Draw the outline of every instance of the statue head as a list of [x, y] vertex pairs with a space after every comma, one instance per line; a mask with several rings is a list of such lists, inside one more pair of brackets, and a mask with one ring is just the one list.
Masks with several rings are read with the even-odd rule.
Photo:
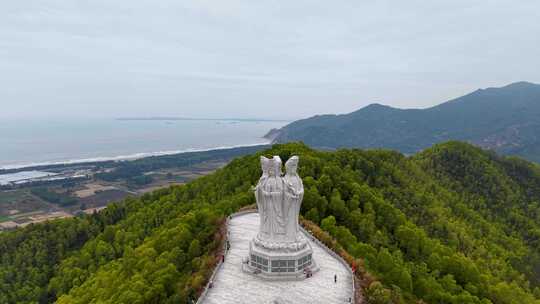
[[270, 160], [271, 164], [269, 171], [269, 176], [281, 176], [282, 170], [281, 172], [282, 162], [279, 156], [275, 156]]
[[270, 162], [271, 160], [261, 155], [260, 160], [262, 171], [262, 175], [264, 176], [268, 176], [270, 167]]
[[286, 162], [285, 166], [286, 168], [286, 172], [292, 174], [296, 174], [298, 167], [299, 157], [297, 156], [293, 156]]

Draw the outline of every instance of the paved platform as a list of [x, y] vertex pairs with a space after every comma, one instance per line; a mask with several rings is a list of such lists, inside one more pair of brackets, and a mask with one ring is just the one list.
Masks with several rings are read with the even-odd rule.
[[[352, 278], [347, 268], [335, 258], [307, 236], [314, 251], [313, 256], [321, 269], [312, 276], [302, 281], [267, 281], [242, 271], [242, 259], [248, 255], [249, 241], [258, 233], [259, 217], [257, 213], [248, 213], [231, 219], [229, 226], [231, 248], [227, 254], [224, 263], [213, 281], [213, 286], [202, 303], [207, 304], [283, 304], [299, 304], [303, 303], [316, 304], [348, 303], [351, 296]], [[333, 283], [335, 273], [337, 277], [337, 283]]]

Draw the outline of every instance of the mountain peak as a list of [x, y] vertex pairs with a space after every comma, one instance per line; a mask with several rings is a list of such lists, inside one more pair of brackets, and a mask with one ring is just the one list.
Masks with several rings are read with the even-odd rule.
[[503, 87], [482, 89], [427, 109], [400, 109], [377, 103], [373, 103], [354, 112], [330, 117], [326, 116], [316, 117], [295, 122], [283, 127], [274, 142], [302, 141], [311, 146], [329, 148], [351, 147], [395, 149], [405, 153], [414, 153], [439, 142], [451, 140], [462, 140], [506, 154], [519, 155], [533, 160], [540, 161], [538, 154], [540, 146], [535, 136], [540, 131], [540, 85], [528, 82], [520, 81]]
[[530, 88], [540, 88], [540, 85], [531, 82], [523, 81], [518, 81], [520, 82], [515, 82], [510, 84], [503, 87], [501, 88], [523, 89]]
[[388, 110], [393, 109], [395, 109], [390, 106], [377, 103], [372, 103], [352, 113], [367, 112], [374, 112]]
[[347, 114], [343, 114], [344, 117], [353, 117], [365, 115], [371, 115], [390, 112], [396, 108], [378, 103], [372, 103], [368, 105], [353, 112]]
[[363, 108], [364, 109], [371, 109], [388, 108], [392, 108], [389, 106], [378, 103], [372, 103]]

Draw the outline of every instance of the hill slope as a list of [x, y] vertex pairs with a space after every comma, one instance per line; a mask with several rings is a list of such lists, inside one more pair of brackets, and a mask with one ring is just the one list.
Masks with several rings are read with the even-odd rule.
[[461, 142], [450, 142], [432, 147], [410, 158], [393, 151], [339, 150], [335, 152], [318, 152], [300, 144], [276, 145], [266, 151], [237, 159], [215, 173], [182, 186], [176, 186], [113, 205], [99, 214], [35, 225], [0, 235], [0, 303], [179, 303], [193, 299], [211, 272], [220, 238], [219, 228], [225, 216], [255, 201], [250, 189], [260, 177], [258, 155], [279, 155], [285, 160], [295, 153], [301, 156], [300, 174], [303, 178], [306, 192], [301, 212], [305, 218], [318, 224], [354, 257], [363, 259], [365, 268], [383, 283], [370, 284], [365, 290], [367, 303], [422, 303], [540, 304], [540, 167], [520, 159], [504, 158]]
[[428, 109], [399, 109], [377, 104], [373, 104], [352, 113], [343, 115], [322, 115], [294, 122], [278, 130], [274, 130], [268, 135], [276, 142], [301, 141], [311, 146], [331, 148], [347, 147], [370, 148], [388, 148], [411, 154], [431, 146], [436, 143], [452, 140], [466, 141], [505, 154], [518, 155], [540, 163], [540, 85], [523, 82], [519, 82], [503, 87], [478, 90], [469, 94]]

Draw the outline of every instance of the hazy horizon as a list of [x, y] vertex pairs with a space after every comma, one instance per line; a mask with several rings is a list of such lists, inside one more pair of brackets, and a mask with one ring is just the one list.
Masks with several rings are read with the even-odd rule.
[[425, 3], [421, 1], [362, 3], [355, 1], [340, 1], [332, 6], [322, 1], [226, 1], [156, 1], [99, 0], [90, 2], [51, 0], [0, 3], [0, 102], [2, 119], [57, 119], [69, 117], [106, 118], [164, 116], [176, 116], [200, 118], [249, 118], [290, 120], [328, 113], [348, 113], [374, 102], [401, 108], [426, 108], [463, 95], [480, 88], [503, 86], [518, 81], [539, 83], [540, 49], [540, 1], [444, 1]]

